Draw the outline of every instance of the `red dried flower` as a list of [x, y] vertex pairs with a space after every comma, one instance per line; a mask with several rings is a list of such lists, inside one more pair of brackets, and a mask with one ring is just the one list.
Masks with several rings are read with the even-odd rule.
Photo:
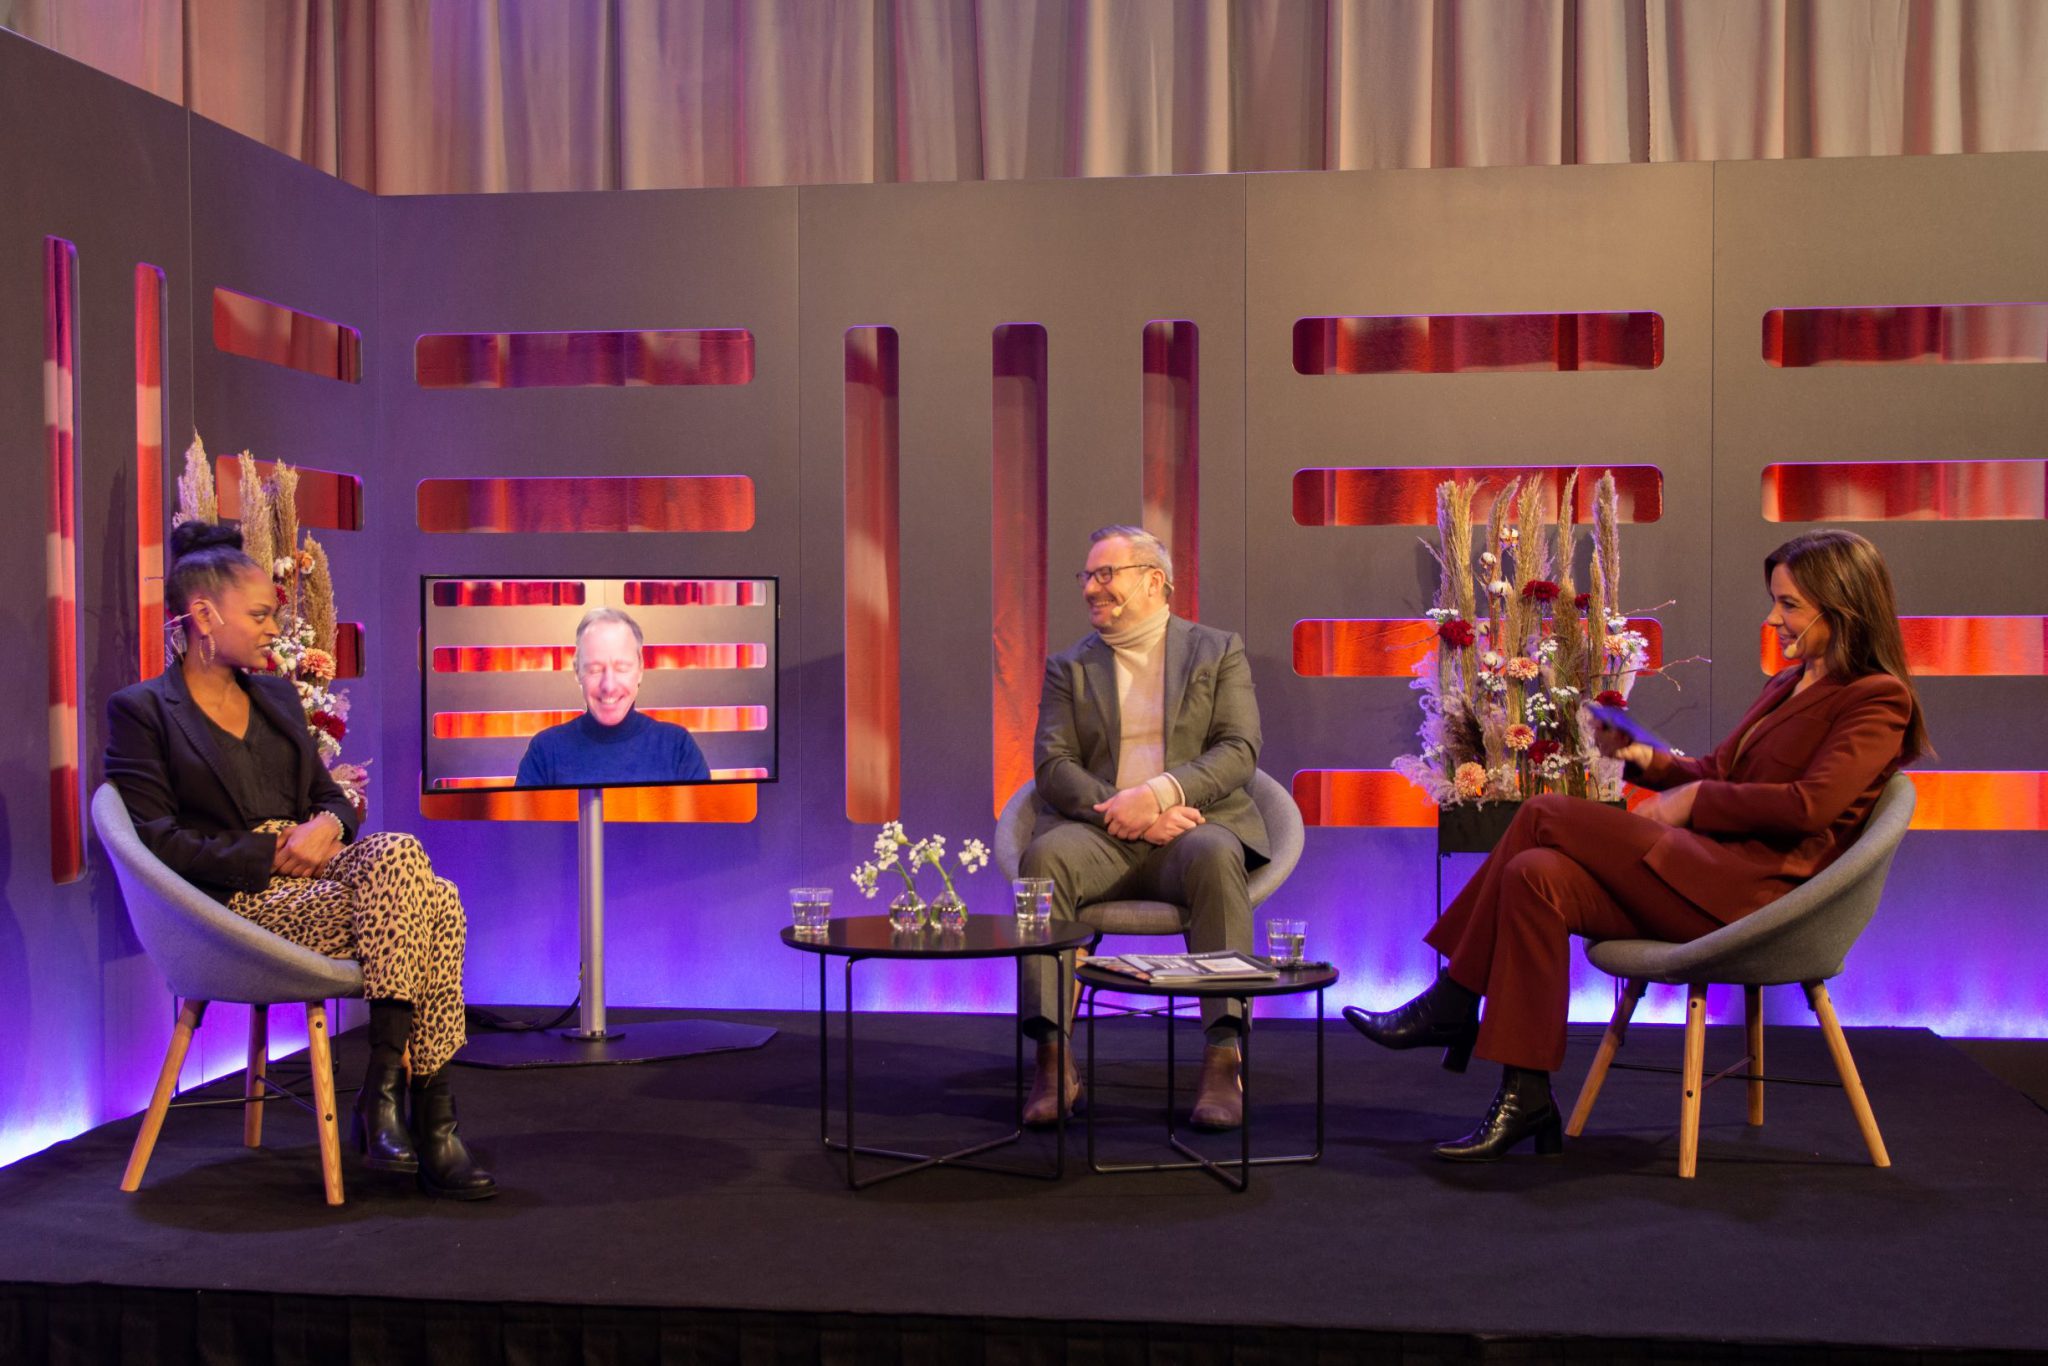
[[1597, 694], [1595, 701], [1601, 705], [1618, 708], [1627, 708], [1627, 699], [1622, 693], [1616, 690], [1604, 690]]
[[1437, 633], [1442, 640], [1455, 648], [1469, 648], [1475, 644], [1476, 638], [1472, 625], [1465, 620], [1453, 618], [1440, 624]]
[[280, 584], [275, 587], [277, 602], [281, 605], [288, 604], [290, 599], [288, 590], [285, 585]]
[[345, 738], [347, 727], [345, 721], [329, 712], [321, 710], [310, 714], [308, 719], [312, 725], [325, 732], [338, 742]]
[[1531, 580], [1522, 587], [1521, 595], [1525, 598], [1545, 603], [1554, 601], [1559, 594], [1559, 587], [1555, 582], [1544, 580]]
[[1534, 742], [1527, 751], [1531, 763], [1540, 764], [1549, 758], [1561, 752], [1563, 745], [1555, 739], [1541, 739]]
[[1584, 611], [1590, 607], [1590, 593], [1578, 593], [1573, 600], [1573, 605], [1577, 610]]

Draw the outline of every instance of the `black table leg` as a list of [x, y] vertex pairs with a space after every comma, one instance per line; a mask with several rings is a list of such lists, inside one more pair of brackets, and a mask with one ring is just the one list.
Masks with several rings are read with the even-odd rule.
[[[845, 1153], [847, 1187], [856, 1191], [927, 1168], [951, 1166], [1040, 1180], [1057, 1180], [1063, 1178], [1066, 1125], [1064, 1106], [1058, 1123], [1054, 1163], [1051, 1171], [1035, 1171], [971, 1161], [977, 1156], [1019, 1142], [1023, 1136], [1024, 1079], [1021, 1032], [1015, 1046], [1013, 1092], [1016, 1127], [1006, 1135], [946, 1153], [932, 1154], [861, 1145], [855, 1140], [856, 1089], [855, 1084], [855, 1014], [853, 1006], [853, 968], [859, 956], [845, 958], [843, 1005], [843, 1099], [845, 1140], [832, 1138], [829, 1122], [829, 1041], [826, 1036], [825, 961], [820, 958], [820, 1111], [823, 1142], [828, 1150]], [[856, 1159], [863, 1155], [907, 1164], [898, 1168], [865, 1177], [859, 1175]], [[1062, 962], [1059, 983], [1062, 990], [1070, 989], [1068, 972]], [[1022, 969], [1020, 955], [1018, 972], [1021, 989]]]

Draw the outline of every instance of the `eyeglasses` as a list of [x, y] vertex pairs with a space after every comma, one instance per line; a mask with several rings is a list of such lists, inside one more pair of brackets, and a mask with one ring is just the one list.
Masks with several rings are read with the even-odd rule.
[[1091, 582], [1099, 586], [1107, 587], [1118, 573], [1128, 570], [1159, 569], [1159, 565], [1147, 563], [1135, 563], [1115, 566], [1102, 566], [1095, 569], [1078, 571], [1075, 575], [1076, 583], [1084, 587]]

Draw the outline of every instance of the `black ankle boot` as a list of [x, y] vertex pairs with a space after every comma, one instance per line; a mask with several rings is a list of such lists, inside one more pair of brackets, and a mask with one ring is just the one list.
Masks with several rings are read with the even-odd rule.
[[411, 1088], [411, 1132], [418, 1155], [418, 1181], [423, 1190], [435, 1195], [462, 1200], [478, 1200], [498, 1193], [492, 1175], [477, 1164], [456, 1132], [456, 1116], [447, 1066], [430, 1077], [415, 1081]]
[[403, 1065], [374, 1051], [362, 1086], [356, 1098], [353, 1115], [353, 1138], [364, 1165], [372, 1170], [411, 1173], [419, 1171], [419, 1161], [404, 1115], [405, 1083]]
[[1427, 1047], [1445, 1047], [1443, 1066], [1447, 1071], [1465, 1072], [1478, 1032], [1479, 996], [1454, 981], [1446, 971], [1440, 973], [1435, 983], [1415, 998], [1387, 1012], [1369, 1012], [1356, 1007], [1345, 1007], [1342, 1015], [1363, 1035], [1384, 1047], [1399, 1050]]
[[1464, 1138], [1435, 1147], [1435, 1156], [1448, 1161], [1479, 1162], [1498, 1160], [1527, 1138], [1534, 1137], [1538, 1155], [1555, 1156], [1563, 1151], [1562, 1119], [1550, 1087], [1549, 1073], [1507, 1066], [1500, 1087], [1479, 1127]]

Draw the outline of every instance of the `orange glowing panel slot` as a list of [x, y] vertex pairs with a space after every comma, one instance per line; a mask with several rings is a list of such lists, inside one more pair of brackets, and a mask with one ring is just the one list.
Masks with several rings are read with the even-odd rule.
[[213, 339], [217, 350], [345, 382], [358, 384], [362, 378], [362, 351], [360, 333], [355, 328], [248, 295], [216, 287], [213, 294]]
[[475, 532], [738, 532], [752, 529], [755, 513], [753, 480], [745, 476], [523, 477], [427, 479], [417, 486], [417, 519], [421, 530], [434, 533]]
[[624, 602], [630, 606], [695, 606], [740, 607], [765, 605], [770, 599], [768, 582], [764, 581], [722, 580], [640, 580], [626, 582], [622, 588]]
[[358, 622], [338, 622], [336, 626], [335, 653], [337, 667], [336, 676], [342, 680], [362, 677], [365, 669], [366, 653], [364, 625]]
[[1656, 369], [1663, 359], [1663, 322], [1658, 312], [1620, 312], [1309, 317], [1296, 320], [1293, 333], [1294, 366], [1302, 375], [1417, 374]]
[[476, 606], [575, 606], [584, 604], [586, 597], [585, 585], [578, 581], [487, 580], [449, 580], [432, 583], [432, 604], [437, 607]]
[[1422, 791], [1392, 770], [1311, 770], [1300, 770], [1293, 777], [1292, 791], [1307, 826], [1328, 827], [1433, 828], [1437, 822], [1437, 808]]
[[[363, 522], [362, 481], [355, 476], [294, 465], [299, 477], [296, 505], [301, 527], [352, 531], [361, 529]], [[235, 520], [241, 515], [239, 459], [231, 456], [218, 456], [215, 471], [219, 516]], [[255, 463], [259, 476], [266, 477], [275, 471], [275, 462], [259, 459]]]
[[417, 338], [415, 357], [416, 381], [421, 388], [653, 387], [746, 385], [754, 377], [754, 337], [747, 329], [679, 329], [671, 330], [430, 334]]
[[[544, 729], [571, 721], [585, 713], [575, 710], [436, 712], [432, 719], [432, 733], [438, 739], [529, 737]], [[683, 726], [697, 733], [724, 733], [762, 731], [767, 727], [767, 707], [742, 705], [737, 706], [657, 707], [642, 709], [647, 717]]]
[[2048, 363], [2048, 303], [2022, 303], [1774, 309], [1763, 314], [1761, 351], [1767, 365], [1785, 368], [1844, 365]]
[[137, 599], [139, 626], [139, 678], [155, 678], [164, 669], [164, 614], [162, 584], [165, 561], [163, 534], [165, 515], [163, 492], [164, 455], [163, 442], [167, 421], [163, 372], [167, 341], [164, 271], [150, 264], [135, 266], [134, 331], [136, 418], [136, 453]]
[[[603, 815], [608, 823], [750, 823], [757, 817], [758, 789], [754, 783], [739, 782], [720, 785], [609, 788], [603, 792]], [[577, 821], [579, 793], [572, 789], [523, 791], [463, 791], [427, 793], [419, 798], [422, 817], [433, 820], [535, 821], [572, 822]], [[448, 780], [462, 784], [491, 782], [484, 780]]]
[[2036, 520], [2048, 515], [2048, 462], [2037, 460], [1959, 460], [1772, 464], [1762, 474], [1762, 516], [1771, 522], [1933, 520]]
[[[1899, 619], [1909, 667], [1915, 675], [1960, 677], [1979, 676], [2040, 676], [2048, 672], [2048, 616], [2024, 615], [2016, 616], [1924, 616]], [[1768, 625], [1760, 628], [1760, 665], [1765, 674], [1775, 674], [1789, 663], [1777, 646], [1776, 632]]]
[[[574, 647], [569, 645], [524, 646], [435, 647], [430, 664], [434, 673], [530, 672], [539, 671], [574, 672]], [[743, 644], [660, 644], [643, 646], [643, 667], [647, 669], [745, 669], [766, 667], [768, 649], [764, 643]]]
[[[1476, 479], [1486, 493], [1516, 478], [1542, 477], [1550, 487], [1553, 507], [1568, 477], [1577, 474], [1573, 513], [1574, 521], [1590, 522], [1594, 486], [1603, 474], [1612, 473], [1617, 485], [1617, 512], [1623, 522], [1644, 523], [1659, 521], [1662, 513], [1662, 474], [1656, 466], [1457, 466], [1372, 468], [1368, 467], [1303, 468], [1293, 478], [1293, 519], [1302, 526], [1434, 525], [1436, 518], [1436, 488], [1445, 481]], [[1484, 522], [1491, 493], [1474, 501], [1474, 522]]]
[[[1435, 641], [1434, 626], [1411, 618], [1389, 619], [1307, 619], [1296, 622], [1293, 631], [1293, 666], [1299, 676], [1344, 678], [1413, 677], [1414, 667], [1426, 657]], [[1646, 637], [1649, 649], [1648, 669], [1661, 667], [1661, 623], [1654, 618], [1629, 618], [1629, 626]]]
[[2048, 828], [2048, 773], [2033, 771], [1907, 771], [1916, 788], [1917, 803], [1911, 827], [1916, 830], [1974, 831], [2040, 831]]

